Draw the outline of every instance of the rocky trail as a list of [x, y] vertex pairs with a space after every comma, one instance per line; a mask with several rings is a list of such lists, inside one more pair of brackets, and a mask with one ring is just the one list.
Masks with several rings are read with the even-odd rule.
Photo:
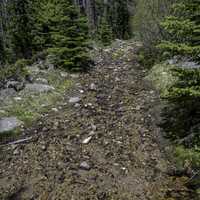
[[156, 92], [144, 78], [147, 72], [138, 63], [135, 54], [138, 48], [136, 43], [122, 43], [120, 52], [118, 46], [96, 52], [97, 57], [95, 67], [87, 73], [78, 75], [74, 77], [76, 84], [74, 90], [69, 93], [65, 94], [64, 102], [58, 110], [50, 111], [25, 131], [28, 136], [33, 135], [31, 140], [23, 143], [4, 146], [1, 147], [0, 166], [0, 199], [11, 200], [133, 200], [194, 199], [190, 190], [186, 189], [180, 180], [167, 176], [167, 171], [171, 164], [167, 159], [164, 150], [163, 140], [157, 123], [159, 119], [159, 98]]

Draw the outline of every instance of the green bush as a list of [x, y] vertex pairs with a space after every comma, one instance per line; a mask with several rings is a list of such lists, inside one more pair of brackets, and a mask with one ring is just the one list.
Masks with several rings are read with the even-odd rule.
[[1, 81], [6, 80], [12, 78], [19, 80], [24, 79], [27, 74], [28, 76], [28, 71], [26, 67], [28, 61], [24, 59], [22, 59], [18, 60], [15, 64], [5, 66], [2, 68], [0, 68], [0, 79]]

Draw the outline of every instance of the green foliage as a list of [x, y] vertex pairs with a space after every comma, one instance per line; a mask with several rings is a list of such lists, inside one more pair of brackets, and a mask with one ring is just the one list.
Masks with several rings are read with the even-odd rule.
[[[170, 138], [175, 139], [187, 139], [187, 137], [191, 136], [189, 142], [189, 146], [199, 145], [199, 138], [195, 137], [195, 133], [199, 131], [200, 120], [199, 116], [200, 110], [199, 111], [200, 101], [200, 69], [186, 69], [176, 66], [171, 71], [172, 75], [176, 78], [176, 82], [172, 83], [165, 98], [171, 103], [169, 108], [165, 111], [164, 121], [163, 125]], [[199, 15], [200, 5], [199, 1], [195, 0], [178, 0], [172, 7], [172, 15], [166, 18], [162, 24], [163, 28], [165, 29], [167, 36], [165, 40], [164, 39], [158, 47], [169, 56], [186, 57], [197, 61], [199, 60], [200, 46], [198, 38], [200, 30], [200, 22]]]
[[43, 29], [46, 29], [46, 35], [43, 40], [46, 47], [48, 47], [48, 53], [53, 55], [54, 59], [54, 64], [59, 67], [62, 67], [68, 69], [86, 69], [89, 63], [88, 46], [88, 27], [86, 18], [80, 15], [78, 11], [75, 6], [74, 7], [70, 1], [63, 0], [58, 2], [56, 0], [52, 1], [49, 1], [48, 10], [45, 11], [49, 13], [41, 22], [42, 22]]
[[195, 148], [191, 149], [187, 149], [181, 146], [180, 146], [176, 148], [175, 152], [175, 156], [177, 163], [177, 165], [181, 168], [183, 168], [186, 164], [190, 163], [192, 165], [189, 167], [198, 168], [200, 167], [200, 153], [199, 149]]
[[[96, 26], [97, 39], [101, 39], [102, 38], [98, 36], [103, 34], [102, 40], [106, 40], [115, 39], [113, 38], [124, 39], [129, 39], [132, 35], [130, 23], [130, 18], [131, 18], [129, 10], [128, 11], [129, 1], [127, 0], [113, 0], [107, 1], [95, 0], [96, 9], [96, 13], [95, 14], [97, 15], [96, 20], [97, 20], [96, 24], [97, 28]], [[106, 39], [103, 37], [105, 37], [104, 32], [106, 32], [109, 34]], [[104, 43], [104, 41], [101, 42]], [[103, 32], [102, 34], [100, 33]]]
[[173, 75], [177, 77], [178, 79], [178, 80], [169, 90], [169, 94], [168, 99], [170, 99], [174, 101], [185, 101], [192, 100], [196, 99], [196, 100], [200, 98], [200, 69], [190, 69], [174, 68], [173, 71]]
[[143, 64], [149, 68], [152, 67], [155, 62], [155, 61], [160, 60], [160, 53], [156, 47], [157, 43], [161, 40], [163, 39], [164, 35], [160, 23], [169, 12], [169, 8], [174, 0], [147, 0], [149, 1], [143, 0], [139, 0], [138, 2], [137, 0], [135, 11], [134, 9], [134, 14], [131, 20], [132, 30], [136, 39], [140, 40], [143, 44], [143, 48], [142, 53], [145, 58], [145, 60], [141, 60], [141, 64]]
[[15, 60], [19, 58], [30, 58], [32, 54], [33, 44], [33, 30], [34, 25], [32, 1], [30, 0], [19, 0], [15, 1], [11, 1], [8, 8], [9, 12], [10, 20], [8, 27], [8, 32], [10, 39], [10, 47], [13, 53], [14, 59]]
[[130, 14], [128, 10], [128, 1], [126, 0], [112, 0], [111, 3], [111, 4], [108, 8], [107, 14], [107, 18], [110, 23], [109, 24], [112, 28], [113, 34], [116, 38], [121, 39], [129, 39], [131, 35], [130, 22]]
[[110, 26], [107, 22], [105, 18], [102, 21], [101, 25], [99, 27], [98, 34], [98, 38], [102, 43], [102, 44], [106, 46], [111, 44], [113, 38], [112, 31], [111, 27]]
[[170, 16], [165, 19], [165, 20], [161, 25], [165, 30], [168, 35], [168, 38], [161, 43], [158, 47], [162, 49], [164, 51], [168, 51], [172, 55], [178, 55], [189, 56], [194, 59], [197, 60], [199, 59], [200, 49], [200, 41], [199, 43], [200, 35], [200, 22], [199, 18], [200, 16], [199, 12], [200, 8], [200, 4], [198, 1], [194, 0], [189, 0], [183, 1], [181, 0], [174, 4], [172, 9], [174, 14]]
[[0, 68], [0, 79], [1, 81], [15, 77], [13, 78], [18, 79], [20, 80], [26, 78], [24, 77], [28, 75], [27, 67], [26, 69], [27, 61], [28, 60], [22, 59], [18, 60], [15, 64], [11, 64], [6, 66], [2, 68]]

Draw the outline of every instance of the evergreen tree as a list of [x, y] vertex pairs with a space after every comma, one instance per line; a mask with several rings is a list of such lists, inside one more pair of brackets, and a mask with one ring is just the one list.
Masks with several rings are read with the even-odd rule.
[[89, 63], [88, 46], [88, 27], [86, 18], [84, 16], [80, 16], [80, 14], [77, 9], [73, 4], [71, 0], [52, 0], [54, 5], [52, 9], [53, 9], [51, 18], [49, 22], [50, 23], [48, 27], [49, 29], [50, 35], [52, 42], [52, 47], [48, 48], [48, 52], [54, 56], [54, 61], [57, 66], [62, 67], [69, 69], [86, 69]]
[[111, 0], [110, 4], [109, 4], [107, 9], [108, 9], [106, 13], [107, 13], [107, 18], [110, 23], [109, 24], [112, 29], [113, 32], [115, 37], [121, 39], [126, 39], [130, 38], [131, 34], [130, 25], [130, 15], [128, 9], [128, 0]]
[[[165, 51], [170, 52], [172, 56], [175, 55], [185, 56], [190, 58], [194, 60], [199, 60], [200, 50], [200, 43], [199, 39], [200, 35], [200, 2], [197, 0], [182, 0], [178, 2], [180, 3], [175, 3], [173, 6], [174, 15], [166, 18], [166, 19], [162, 24], [169, 35], [169, 39], [163, 42], [158, 46]], [[173, 87], [171, 91], [172, 97], [180, 98], [180, 100], [184, 100], [186, 98], [181, 98], [186, 96], [190, 99], [200, 94], [199, 91], [200, 88], [198, 86], [200, 78], [200, 74], [197, 69], [196, 71], [190, 69], [189, 71], [185, 69], [175, 69], [175, 73], [180, 79], [180, 83]]]
[[105, 17], [102, 20], [102, 21], [98, 29], [98, 38], [102, 43], [102, 44], [106, 46], [111, 44], [111, 42], [113, 38], [112, 34], [112, 30]]
[[172, 55], [180, 55], [189, 56], [193, 58], [199, 60], [200, 48], [200, 4], [199, 0], [179, 0], [178, 3], [173, 4], [173, 11], [174, 15], [167, 17], [165, 21], [162, 24], [164, 28], [168, 34], [169, 37], [158, 46], [165, 51], [169, 52]]
[[[164, 52], [169, 52], [171, 56], [177, 55], [183, 57], [187, 57], [193, 60], [199, 61], [200, 49], [200, 39], [199, 41], [200, 33], [200, 4], [199, 0], [181, 0], [173, 5], [173, 11], [174, 15], [167, 17], [165, 21], [162, 24], [168, 34], [168, 39], [162, 42], [159, 46]], [[175, 84], [169, 89], [169, 94], [167, 98], [172, 104], [176, 108], [175, 115], [178, 122], [177, 124], [182, 124], [182, 130], [184, 130], [184, 138], [188, 134], [193, 134], [193, 131], [200, 127], [199, 111], [200, 93], [200, 69], [185, 69], [180, 66], [173, 69], [173, 73], [177, 80]], [[176, 134], [177, 134], [180, 129], [176, 129]]]
[[32, 1], [30, 0], [13, 0], [12, 2], [11, 0], [9, 7], [9, 11], [10, 23], [8, 28], [9, 34], [10, 39], [12, 47], [11, 47], [16, 59], [19, 58], [27, 58], [31, 57], [32, 53], [33, 43], [32, 44], [33, 38], [33, 29], [34, 25], [33, 12]]

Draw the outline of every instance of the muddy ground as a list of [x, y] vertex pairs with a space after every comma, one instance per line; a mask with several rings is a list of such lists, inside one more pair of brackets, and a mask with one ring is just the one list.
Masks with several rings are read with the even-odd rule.
[[[166, 143], [158, 126], [160, 101], [157, 93], [144, 78], [147, 71], [137, 63], [137, 44], [121, 42], [118, 46], [104, 50], [96, 51], [96, 66], [87, 73], [74, 75], [76, 85], [73, 91], [66, 94], [58, 109], [43, 115], [41, 119], [25, 130], [25, 137], [33, 134], [33, 139], [25, 143], [2, 146], [0, 159], [0, 199], [5, 200], [164, 200], [195, 199], [194, 194], [183, 185], [186, 178], [170, 177], [167, 172], [169, 168], [173, 168], [173, 164], [169, 161], [165, 151]], [[79, 97], [75, 103], [69, 103], [70, 97]]]

